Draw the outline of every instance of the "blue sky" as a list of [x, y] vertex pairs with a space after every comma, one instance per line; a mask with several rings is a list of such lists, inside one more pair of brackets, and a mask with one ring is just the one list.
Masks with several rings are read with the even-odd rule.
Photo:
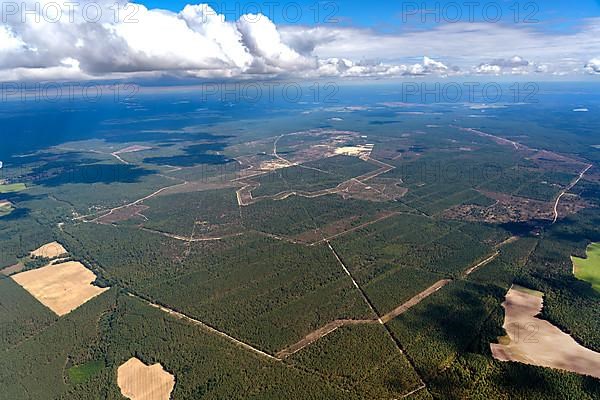
[[[344, 26], [365, 27], [387, 32], [400, 31], [408, 29], [427, 29], [436, 24], [435, 18], [446, 19], [456, 19], [458, 15], [455, 5], [459, 5], [462, 16], [461, 20], [472, 22], [470, 11], [475, 21], [485, 21], [486, 17], [491, 19], [495, 18], [496, 6], [501, 8], [501, 23], [514, 24], [516, 20], [522, 23], [528, 18], [540, 21], [536, 24], [539, 29], [551, 31], [569, 31], [576, 27], [583, 19], [600, 16], [600, 0], [483, 0], [479, 1], [469, 0], [428, 0], [402, 1], [388, 0], [380, 1], [320, 0], [297, 0], [289, 1], [283, 0], [245, 1], [220, 0], [207, 2], [214, 9], [222, 12], [228, 9], [227, 20], [233, 20], [237, 10], [237, 14], [259, 9], [278, 24], [326, 25], [336, 23]], [[139, 2], [151, 8], [161, 8], [173, 11], [179, 11], [187, 4], [194, 4], [184, 0], [146, 0]], [[424, 17], [416, 13], [414, 6], [434, 11]], [[296, 22], [295, 9], [301, 9], [302, 17]], [[292, 16], [286, 17], [283, 10], [286, 6]], [[480, 3], [470, 9], [468, 3]], [[493, 3], [486, 10], [485, 5], [489, 3]], [[422, 23], [422, 18], [426, 18], [426, 23]]]

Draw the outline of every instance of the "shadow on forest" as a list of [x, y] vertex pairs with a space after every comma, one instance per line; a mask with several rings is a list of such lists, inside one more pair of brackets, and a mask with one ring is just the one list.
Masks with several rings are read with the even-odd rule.
[[185, 154], [166, 157], [159, 157], [147, 158], [143, 160], [145, 163], [163, 165], [167, 165], [179, 167], [189, 167], [201, 164], [219, 165], [228, 163], [232, 161], [230, 158], [220, 154], [210, 154], [209, 151], [218, 152], [223, 151], [227, 145], [225, 142], [215, 142], [213, 143], [207, 143], [192, 145], [183, 149], [184, 153]]

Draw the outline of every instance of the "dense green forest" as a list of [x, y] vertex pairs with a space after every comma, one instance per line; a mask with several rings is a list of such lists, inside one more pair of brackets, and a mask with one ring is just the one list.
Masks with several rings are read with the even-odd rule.
[[[600, 295], [573, 275], [570, 255], [584, 256], [588, 243], [600, 241], [600, 187], [596, 172], [571, 190], [587, 208], [560, 220], [498, 225], [444, 219], [443, 211], [459, 204], [475, 204], [484, 207], [495, 203], [481, 191], [494, 191], [549, 202], [577, 175], [569, 163], [559, 163], [554, 170], [529, 154], [449, 126], [472, 121], [449, 110], [423, 120], [403, 120], [379, 109], [367, 125], [362, 115], [347, 118], [348, 127], [369, 132], [369, 143], [375, 143], [373, 157], [397, 167], [382, 176], [409, 189], [399, 201], [371, 201], [343, 198], [336, 194], [312, 198], [293, 196], [280, 201], [264, 200], [243, 208], [237, 202], [235, 178], [241, 164], [232, 161], [235, 155], [246, 156], [245, 140], [258, 140], [250, 157], [267, 159], [274, 143], [263, 138], [272, 125], [249, 122], [245, 137], [230, 135], [231, 126], [220, 127], [221, 137], [197, 132], [197, 141], [174, 131], [145, 142], [115, 143], [98, 140], [79, 143], [80, 151], [47, 150], [22, 158], [25, 191], [1, 194], [16, 207], [12, 214], [0, 216], [0, 269], [21, 262], [27, 268], [40, 268], [47, 260], [28, 260], [29, 252], [55, 239], [64, 245], [73, 260], [79, 260], [98, 276], [96, 284], [112, 288], [60, 319], [12, 280], [0, 273], [0, 398], [15, 400], [123, 399], [116, 383], [116, 368], [133, 356], [149, 364], [157, 362], [177, 378], [172, 399], [399, 399], [410, 393], [407, 399], [600, 399], [600, 380], [565, 372], [493, 360], [489, 345], [504, 335], [502, 301], [513, 283], [544, 292], [543, 317], [587, 347], [600, 352]], [[257, 179], [261, 184], [253, 196], [272, 195], [287, 190], [321, 191], [379, 167], [354, 157], [338, 156], [272, 172]], [[272, 355], [337, 319], [374, 319], [370, 305], [382, 316], [444, 278], [451, 282], [384, 326], [374, 323], [341, 327], [280, 362], [263, 357], [205, 329], [150, 306], [144, 299], [192, 317]], [[545, 140], [556, 140], [559, 150], [597, 160], [586, 139], [543, 129], [525, 122], [522, 127], [540, 135], [518, 139], [542, 149]], [[144, 209], [133, 220], [102, 224], [90, 221], [111, 209], [139, 200]], [[317, 135], [284, 136], [278, 144], [282, 157], [304, 145], [320, 143]], [[122, 156], [132, 164], [120, 162], [111, 154], [117, 147], [145, 143], [152, 149]], [[191, 182], [186, 193], [150, 194], [185, 181]], [[488, 120], [479, 128], [500, 133], [505, 127], [501, 121]], [[497, 257], [466, 277], [465, 271], [497, 252]], [[424, 131], [423, 125], [432, 121], [448, 126]], [[228, 182], [226, 190], [201, 185]], [[194, 242], [188, 237], [215, 239]], [[276, 129], [288, 129], [282, 119]], [[516, 240], [497, 246], [516, 234]]]

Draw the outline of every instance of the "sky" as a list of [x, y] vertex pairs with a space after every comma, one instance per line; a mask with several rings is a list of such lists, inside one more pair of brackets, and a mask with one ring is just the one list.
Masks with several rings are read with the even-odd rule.
[[261, 79], [363, 79], [441, 77], [533, 76], [537, 79], [563, 77], [578, 80], [597, 79], [600, 75], [600, 0], [559, 1], [555, 0], [518, 0], [452, 1], [446, 0], [388, 1], [309, 0], [221, 1], [193, 4], [180, 0], [145, 0], [134, 3], [119, 0], [119, 6], [115, 8], [115, 0], [84, 0], [73, 6], [54, 0], [0, 1], [0, 81], [127, 79], [135, 78], [166, 79], [256, 80]]

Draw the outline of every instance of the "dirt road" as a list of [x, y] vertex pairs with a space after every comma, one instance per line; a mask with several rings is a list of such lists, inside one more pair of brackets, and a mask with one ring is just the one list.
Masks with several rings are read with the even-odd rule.
[[562, 190], [558, 196], [554, 205], [554, 217], [553, 224], [557, 223], [559, 216], [558, 209], [560, 201], [565, 194], [567, 193], [581, 181], [585, 175], [593, 166], [592, 164], [589, 164], [579, 175], [577, 178], [572, 181], [568, 187]]

